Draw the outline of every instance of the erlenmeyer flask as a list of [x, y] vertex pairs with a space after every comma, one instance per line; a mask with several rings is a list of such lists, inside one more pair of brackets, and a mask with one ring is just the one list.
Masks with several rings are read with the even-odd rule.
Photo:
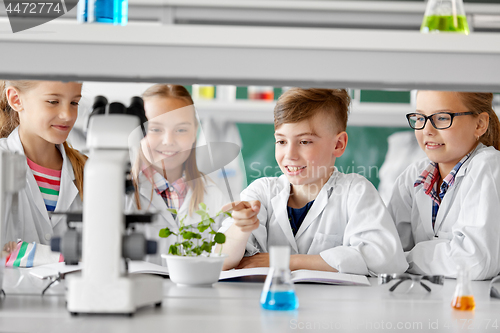
[[272, 246], [270, 249], [270, 269], [265, 282], [261, 295], [260, 303], [263, 308], [269, 310], [279, 310], [284, 311], [297, 309], [299, 305], [297, 297], [294, 290], [293, 283], [291, 280], [291, 273], [289, 268], [290, 256], [290, 248], [286, 246]]
[[424, 33], [449, 32], [453, 32], [465, 34], [469, 34], [469, 28], [463, 5], [463, 0], [429, 0], [426, 9], [420, 31]]
[[472, 311], [475, 307], [475, 303], [471, 287], [469, 269], [463, 264], [458, 267], [457, 281], [456, 288], [451, 304], [454, 309], [465, 311]]

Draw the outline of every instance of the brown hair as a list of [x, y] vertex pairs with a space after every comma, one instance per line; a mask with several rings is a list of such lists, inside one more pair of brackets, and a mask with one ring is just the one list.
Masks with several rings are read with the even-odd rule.
[[322, 112], [330, 116], [334, 127], [342, 131], [346, 130], [350, 103], [351, 99], [348, 93], [345, 89], [326, 89], [312, 88], [308, 89], [296, 88], [292, 88], [284, 93], [278, 100], [274, 112], [274, 125], [275, 129], [285, 123], [295, 123], [312, 118], [317, 113]]
[[486, 112], [489, 116], [489, 123], [488, 128], [484, 134], [480, 137], [479, 141], [487, 146], [492, 146], [499, 150], [500, 150], [500, 122], [497, 115], [492, 107], [493, 97], [492, 93], [459, 92], [458, 92], [457, 93], [459, 97], [468, 110], [473, 111], [476, 118], [480, 113]]
[[[189, 215], [192, 215], [194, 211], [198, 210], [198, 206], [203, 200], [205, 191], [204, 180], [205, 175], [198, 170], [196, 159], [196, 150], [194, 146], [190, 153], [188, 159], [184, 162], [183, 169], [186, 175], [187, 182], [189, 187], [193, 192], [192, 199], [189, 206]], [[142, 97], [146, 101], [150, 98], [156, 97], [165, 98], [173, 98], [183, 100], [189, 105], [195, 104], [186, 88], [180, 85], [166, 84], [156, 84], [149, 88], [143, 93]], [[136, 161], [133, 171], [133, 181], [135, 188], [135, 200], [139, 209], [141, 209], [138, 188], [138, 176], [140, 169], [140, 163], [146, 160], [140, 148], [139, 151], [139, 157]], [[193, 115], [197, 129], [198, 127], [198, 123], [195, 115]], [[166, 178], [166, 174], [162, 175]], [[153, 194], [151, 193], [151, 199]]]
[[[0, 81], [0, 138], [7, 138], [13, 130], [20, 124], [18, 113], [12, 109], [7, 100], [6, 89], [10, 86], [14, 87], [20, 92], [26, 91], [33, 88], [41, 82], [38, 81]], [[83, 201], [83, 174], [84, 167], [87, 157], [73, 148], [65, 141], [63, 144], [64, 149], [67, 156], [72, 165], [75, 176], [75, 185], [78, 189], [81, 200]]]

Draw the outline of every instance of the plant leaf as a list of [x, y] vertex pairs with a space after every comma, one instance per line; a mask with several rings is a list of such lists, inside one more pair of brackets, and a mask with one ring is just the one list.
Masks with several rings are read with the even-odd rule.
[[209, 225], [198, 225], [197, 230], [198, 228], [198, 231], [202, 233], [209, 228]]
[[169, 236], [174, 233], [172, 233], [169, 228], [163, 228], [165, 229], [160, 229], [159, 233], [159, 237], [165, 238], [169, 237]]
[[226, 237], [223, 233], [217, 232], [214, 238], [214, 241], [219, 244], [224, 244], [226, 239]]
[[193, 245], [193, 242], [189, 241], [186, 241], [182, 242], [182, 245], [187, 252]]
[[176, 209], [168, 208], [167, 209], [168, 211], [176, 215], [177, 215], [177, 210]]
[[190, 231], [183, 231], [181, 234], [184, 240], [185, 239], [192, 239], [194, 235], [194, 233]]
[[169, 250], [169, 254], [175, 255], [179, 255], [179, 251], [177, 246], [173, 244], [174, 245], [170, 245]]
[[203, 211], [207, 211], [207, 207], [205, 203], [201, 202], [199, 205], [199, 206]]

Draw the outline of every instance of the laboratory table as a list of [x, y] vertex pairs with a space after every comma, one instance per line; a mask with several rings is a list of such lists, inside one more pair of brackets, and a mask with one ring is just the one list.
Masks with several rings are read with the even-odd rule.
[[139, 309], [132, 317], [121, 315], [85, 315], [71, 316], [65, 307], [64, 282], [54, 285], [41, 297], [41, 292], [48, 282], [31, 276], [28, 269], [5, 269], [4, 288], [6, 295], [0, 298], [0, 332], [31, 332], [44, 333], [69, 332], [73, 333], [84, 332], [220, 332], [242, 333], [249, 332], [372, 331], [469, 332], [500, 331], [500, 300], [489, 298], [489, 281], [471, 282], [477, 308], [471, 312], [453, 310], [450, 305], [457, 281], [447, 278], [441, 291], [428, 294], [393, 294], [379, 286], [376, 278], [369, 278], [371, 286], [346, 286], [315, 284], [295, 284], [300, 306], [298, 310], [289, 312], [275, 312], [261, 309], [259, 302], [260, 294], [263, 286], [263, 282], [219, 282], [211, 288], [200, 288], [178, 287], [168, 279], [164, 279], [164, 298], [161, 307], [150, 306]]

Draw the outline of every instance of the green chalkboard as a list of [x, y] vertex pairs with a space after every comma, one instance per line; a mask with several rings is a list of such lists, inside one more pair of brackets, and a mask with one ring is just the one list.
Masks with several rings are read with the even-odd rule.
[[[343, 156], [337, 159], [336, 165], [339, 170], [346, 173], [358, 173], [364, 176], [372, 182], [376, 188], [379, 183], [378, 172], [385, 158], [388, 148], [387, 137], [396, 132], [412, 130], [408, 128], [382, 127], [356, 127], [352, 126], [347, 128], [348, 138], [348, 146]], [[280, 175], [281, 173], [274, 157], [274, 126], [270, 124], [238, 124], [243, 144], [242, 151], [247, 177], [248, 184], [258, 178], [265, 176], [271, 177]]]

